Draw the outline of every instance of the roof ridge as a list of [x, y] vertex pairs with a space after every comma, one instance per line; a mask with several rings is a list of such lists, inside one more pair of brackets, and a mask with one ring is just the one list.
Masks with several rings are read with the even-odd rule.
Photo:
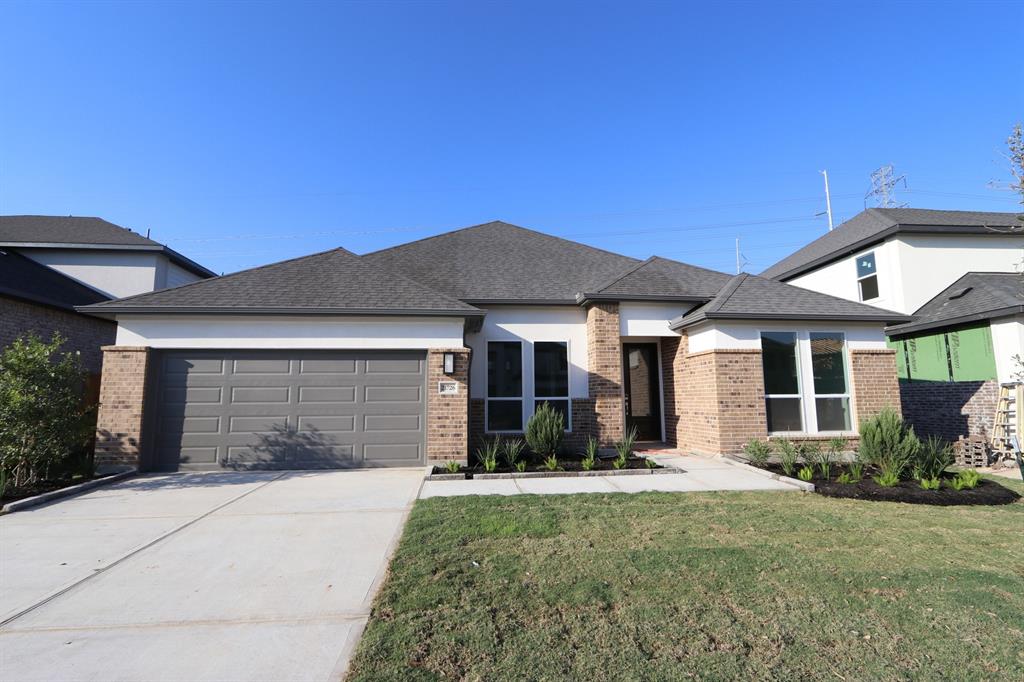
[[732, 277], [709, 303], [705, 311], [715, 312], [721, 309], [735, 293], [741, 284], [750, 276], [748, 273], [742, 272]]
[[683, 261], [658, 255], [654, 255], [649, 260], [659, 260], [685, 266], [697, 270], [699, 270], [718, 275], [723, 275], [733, 277], [734, 275], [721, 271], [708, 268]]
[[630, 267], [620, 274], [617, 275], [612, 279], [594, 288], [594, 293], [600, 293], [614, 285], [653, 261], [657, 257], [652, 255], [646, 259]]

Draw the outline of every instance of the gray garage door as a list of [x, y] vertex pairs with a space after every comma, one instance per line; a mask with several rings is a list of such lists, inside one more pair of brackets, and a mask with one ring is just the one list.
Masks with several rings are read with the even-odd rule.
[[356, 466], [406, 466], [424, 462], [425, 382], [425, 353], [396, 351], [176, 351], [157, 354], [152, 399], [155, 404], [150, 421], [153, 467], [160, 469], [276, 468], [281, 469], [336, 468]]

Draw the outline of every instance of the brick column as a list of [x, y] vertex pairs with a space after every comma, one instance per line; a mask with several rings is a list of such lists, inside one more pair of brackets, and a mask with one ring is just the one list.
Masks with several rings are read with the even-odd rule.
[[[445, 349], [429, 349], [427, 357], [428, 363], [426, 445], [427, 460], [452, 460], [467, 461], [469, 434], [469, 370], [471, 351], [467, 348], [449, 348]], [[458, 393], [451, 395], [439, 395], [438, 383], [442, 381], [455, 381], [458, 385]], [[444, 353], [455, 353], [455, 372], [451, 376], [443, 373], [443, 359]]]
[[663, 398], [663, 406], [665, 425], [665, 437], [667, 442], [678, 446], [682, 440], [681, 421], [681, 409], [685, 399], [683, 377], [683, 362], [687, 353], [688, 343], [688, 337], [684, 334], [677, 337], [661, 337], [661, 355]]
[[95, 465], [98, 473], [139, 467], [140, 463], [146, 379], [149, 355], [149, 347], [132, 347], [104, 346], [103, 350], [103, 361], [95, 452]]
[[619, 310], [618, 303], [593, 303], [587, 310], [588, 364], [589, 372], [589, 395], [593, 403], [594, 423], [596, 427], [596, 436], [604, 447], [622, 438], [624, 431], [624, 404], [622, 388], [622, 363]]
[[852, 398], [857, 422], [851, 426], [858, 431], [859, 424], [876, 415], [884, 406], [889, 406], [901, 412], [901, 398], [894, 349], [879, 349], [875, 350], [850, 350], [851, 362]]

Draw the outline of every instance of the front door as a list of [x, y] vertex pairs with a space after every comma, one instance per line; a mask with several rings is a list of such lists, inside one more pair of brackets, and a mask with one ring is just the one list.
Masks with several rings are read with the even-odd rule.
[[661, 411], [656, 343], [627, 343], [623, 345], [625, 411], [627, 432], [635, 426], [640, 441], [660, 441], [662, 436], [661, 431]]

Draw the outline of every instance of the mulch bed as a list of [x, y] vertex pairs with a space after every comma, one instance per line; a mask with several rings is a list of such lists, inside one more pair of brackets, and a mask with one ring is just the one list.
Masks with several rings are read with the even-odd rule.
[[[621, 469], [662, 469], [658, 464], [653, 467], [648, 466], [645, 458], [632, 457], [627, 460], [625, 466]], [[579, 459], [559, 460], [560, 471], [573, 472], [584, 471]], [[592, 471], [613, 471], [612, 459], [597, 459]], [[457, 473], [474, 474], [480, 474], [485, 473], [482, 467], [478, 466], [467, 467], [462, 466]], [[549, 472], [540, 463], [532, 462], [527, 465], [525, 472]], [[518, 471], [500, 464], [492, 473], [519, 473]], [[433, 474], [445, 474], [450, 473], [447, 469], [441, 466], [435, 466], [432, 471]]]
[[[826, 496], [871, 501], [883, 501], [944, 506], [973, 505], [1000, 505], [1013, 503], [1020, 499], [1020, 494], [989, 479], [982, 479], [975, 489], [954, 490], [948, 482], [955, 476], [948, 474], [943, 477], [940, 490], [924, 490], [916, 480], [902, 481], [895, 486], [889, 487], [881, 486], [872, 479], [870, 474], [866, 471], [862, 480], [856, 483], [842, 484], [835, 481], [837, 476], [844, 471], [843, 467], [833, 466], [831, 478], [826, 480], [816, 475], [810, 482], [814, 484], [816, 493]], [[775, 464], [769, 464], [768, 470], [781, 475], [785, 475], [781, 467]]]
[[48, 480], [38, 481], [18, 488], [8, 487], [0, 501], [0, 505], [49, 492], [85, 482], [92, 478], [81, 477], [77, 477], [73, 479], [69, 478], [57, 480]]

